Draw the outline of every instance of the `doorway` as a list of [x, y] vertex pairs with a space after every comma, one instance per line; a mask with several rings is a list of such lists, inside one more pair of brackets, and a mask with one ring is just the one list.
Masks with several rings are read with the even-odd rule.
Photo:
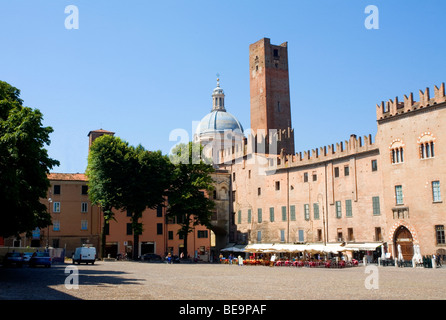
[[400, 244], [404, 262], [405, 261], [411, 261], [413, 257], [413, 240], [411, 232], [405, 227], [404, 226], [400, 226], [395, 232], [394, 242], [395, 250], [395, 256], [398, 257], [398, 244], [399, 246]]

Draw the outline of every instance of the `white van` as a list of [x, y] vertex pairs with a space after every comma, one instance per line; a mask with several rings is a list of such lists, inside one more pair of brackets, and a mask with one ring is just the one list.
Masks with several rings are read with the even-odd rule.
[[94, 264], [94, 263], [96, 259], [96, 249], [93, 247], [79, 247], [77, 248], [76, 248], [75, 252], [72, 258], [73, 260], [73, 264], [78, 263], [78, 264], [83, 263], [89, 264], [88, 263]]

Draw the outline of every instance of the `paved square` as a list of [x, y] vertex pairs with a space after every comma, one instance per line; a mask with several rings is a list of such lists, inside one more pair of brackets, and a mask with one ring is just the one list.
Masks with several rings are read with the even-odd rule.
[[[335, 299], [359, 299], [363, 300], [376, 299], [446, 299], [446, 267], [437, 269], [382, 267], [372, 267], [371, 273], [366, 273], [366, 266], [342, 269], [248, 266], [209, 264], [174, 264], [134, 262], [107, 262], [99, 261], [92, 265], [76, 265], [79, 273], [79, 289], [67, 289], [65, 282], [70, 273], [65, 273], [65, 268], [72, 265], [55, 265], [51, 268], [0, 268], [0, 299], [52, 299], [65, 300], [69, 299], [100, 300], [252, 300]], [[372, 282], [376, 289], [367, 289]], [[376, 277], [373, 283], [371, 277]]]

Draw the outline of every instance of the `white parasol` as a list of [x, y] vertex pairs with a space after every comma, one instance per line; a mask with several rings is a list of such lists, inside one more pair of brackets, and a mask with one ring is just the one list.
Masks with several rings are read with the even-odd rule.
[[384, 244], [381, 246], [381, 260], [384, 261], [386, 260], [386, 254]]
[[403, 261], [403, 256], [401, 250], [401, 245], [398, 244], [398, 261]]

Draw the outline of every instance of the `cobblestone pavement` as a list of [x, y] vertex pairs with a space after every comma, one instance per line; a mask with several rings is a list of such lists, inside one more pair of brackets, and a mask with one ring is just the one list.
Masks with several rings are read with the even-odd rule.
[[134, 262], [108, 262], [98, 261], [93, 265], [77, 265], [79, 276], [79, 288], [68, 289], [65, 284], [68, 274], [64, 269], [71, 264], [55, 265], [51, 268], [0, 268], [0, 299], [24, 300], [45, 299], [69, 300], [73, 299], [94, 300], [247, 300], [341, 299], [358, 299], [362, 300], [379, 299], [395, 299], [399, 300], [412, 299], [446, 299], [446, 267], [435, 269], [416, 268], [374, 267], [370, 270], [363, 266], [343, 269], [248, 266], [209, 264], [174, 264]]

